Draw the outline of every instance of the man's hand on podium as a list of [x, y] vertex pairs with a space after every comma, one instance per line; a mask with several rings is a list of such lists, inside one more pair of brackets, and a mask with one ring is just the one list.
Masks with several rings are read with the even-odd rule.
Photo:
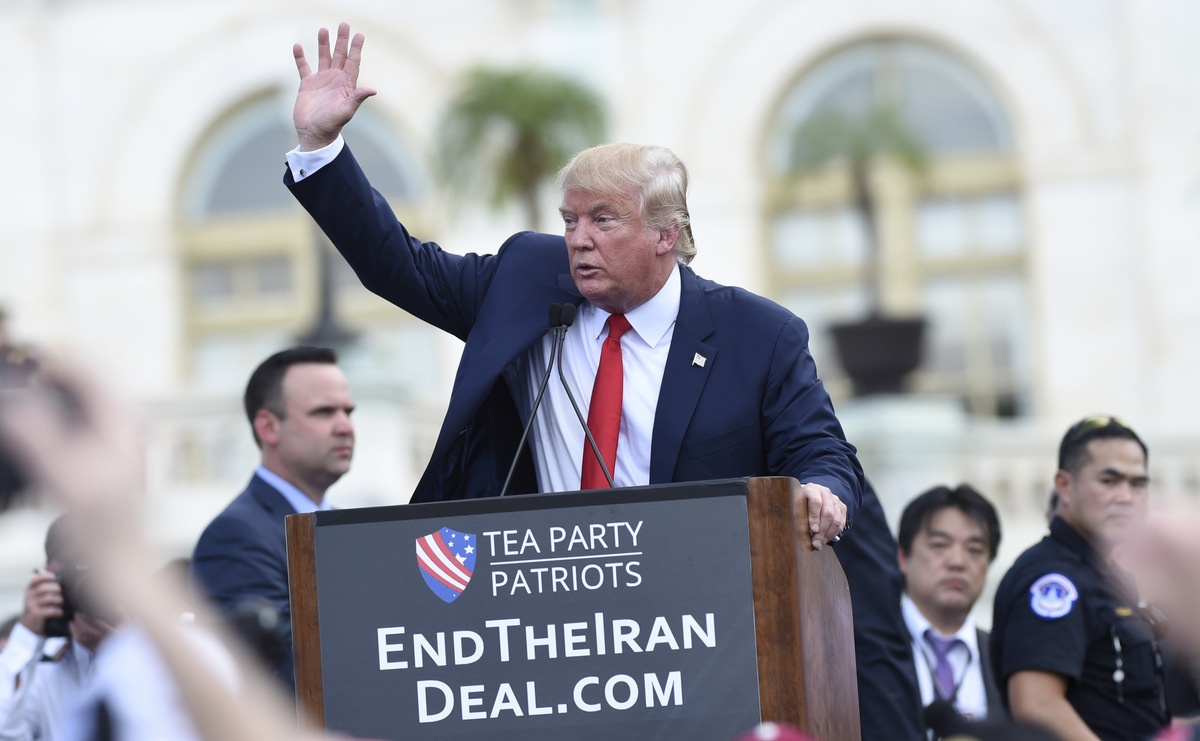
[[[802, 529], [812, 534], [812, 546], [814, 550], [821, 550], [824, 545], [837, 539], [846, 526], [847, 507], [830, 489], [819, 484], [805, 483], [795, 495], [793, 507], [797, 520], [795, 525], [798, 531]], [[804, 510], [800, 506], [802, 499], [805, 505]]]

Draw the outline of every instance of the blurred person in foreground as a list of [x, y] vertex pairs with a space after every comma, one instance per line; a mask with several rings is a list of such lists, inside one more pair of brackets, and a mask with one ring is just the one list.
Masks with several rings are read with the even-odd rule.
[[1131, 427], [1113, 416], [1092, 416], [1071, 425], [1061, 441], [1054, 483], [1057, 503], [1049, 535], [1020, 556], [1001, 582], [994, 600], [992, 655], [1000, 690], [1014, 718], [1048, 727], [1065, 741], [1127, 741], [1147, 738], [1169, 722], [1162, 652], [1156, 622], [1136, 601], [1126, 575], [1113, 560], [1114, 552], [1146, 517], [1149, 481], [1146, 445]]
[[354, 429], [350, 416], [355, 407], [345, 375], [337, 365], [337, 355], [330, 349], [305, 346], [280, 351], [263, 361], [253, 372], [245, 390], [244, 407], [256, 443], [261, 451], [261, 462], [247, 486], [203, 531], [192, 554], [191, 569], [196, 582], [228, 618], [247, 625], [246, 614], [251, 613], [249, 624], [274, 626], [252, 640], [264, 661], [287, 686], [294, 686], [294, 679], [285, 524], [286, 515], [330, 509], [324, 493], [349, 470], [354, 446]]
[[[8, 316], [4, 308], [0, 305], [0, 401], [7, 394], [13, 394], [28, 386], [36, 373], [37, 364], [31, 348], [13, 342], [10, 337], [7, 324]], [[14, 464], [9, 453], [0, 445], [0, 511], [8, 501], [23, 491], [26, 486], [19, 467]]]
[[[12, 694], [0, 706], [0, 740], [15, 741], [61, 738], [61, 725], [67, 711], [77, 702], [89, 683], [97, 649], [113, 630], [115, 610], [97, 610], [99, 603], [88, 587], [88, 568], [78, 545], [80, 522], [64, 514], [51, 524], [46, 537], [47, 569], [34, 575], [27, 593], [26, 604], [13, 646], [28, 657], [15, 680]], [[43, 655], [47, 637], [66, 637], [61, 649], [48, 658]]]
[[[1200, 620], [1195, 619], [1200, 612], [1200, 537], [1200, 506], [1190, 504], [1185, 506], [1176, 506], [1152, 516], [1138, 534], [1119, 554], [1122, 564], [1130, 570], [1147, 605], [1152, 604], [1158, 608], [1161, 619], [1169, 623], [1171, 638], [1185, 656], [1200, 657]], [[1186, 723], [1177, 718], [1174, 725], [1160, 731], [1154, 741], [1200, 741], [1200, 727], [1194, 719]]]
[[[219, 649], [178, 618], [183, 592], [173, 579], [155, 579], [150, 563], [155, 563], [141, 524], [143, 483], [142, 442], [136, 419], [83, 376], [52, 364], [41, 371], [45, 381], [20, 394], [0, 396], [0, 444], [20, 462], [31, 489], [44, 494], [88, 527], [78, 533], [80, 552], [92, 566], [95, 593], [123, 607], [129, 621], [105, 640], [96, 662], [97, 677], [86, 705], [67, 716], [62, 735], [68, 741], [99, 739], [174, 741], [303, 741], [327, 738], [298, 720], [288, 701], [215, 621], [203, 621], [222, 641]], [[10, 502], [0, 498], [0, 511]]]
[[996, 555], [1001, 537], [999, 519], [992, 504], [968, 484], [961, 484], [953, 489], [941, 485], [919, 495], [906, 506], [900, 520], [897, 557], [905, 582], [905, 595], [902, 600], [903, 619], [911, 641], [913, 664], [923, 707], [939, 700], [950, 704], [962, 717], [973, 720], [1003, 718], [1004, 713], [991, 668], [988, 633], [976, 627], [971, 612], [985, 585], [988, 567]]
[[[51, 574], [40, 569], [33, 574], [25, 591], [22, 612], [10, 619], [0, 631], [3, 637], [3, 646], [0, 650], [0, 708], [16, 690], [18, 676], [34, 658], [40, 656], [46, 660], [52, 660], [62, 654], [66, 639], [63, 635], [46, 636], [45, 620], [61, 618], [61, 588]], [[51, 543], [47, 537], [48, 548]]]
[[[664, 147], [611, 143], [579, 152], [559, 173], [564, 236], [524, 232], [511, 236], [495, 254], [453, 254], [409, 234], [359, 168], [340, 132], [374, 90], [357, 85], [364, 38], [342, 23], [331, 50], [329, 31], [320, 29], [314, 70], [299, 43], [292, 48], [301, 81], [293, 111], [298, 147], [288, 154], [284, 181], [369, 289], [411, 314], [465, 341], [446, 416], [431, 459], [411, 499], [418, 502], [501, 495], [511, 463], [517, 462], [510, 489], [517, 494], [607, 488], [611, 483], [597, 460], [600, 456], [616, 487], [752, 476], [790, 476], [798, 479], [807, 508], [796, 507], [797, 526], [818, 550], [841, 534], [862, 501], [863, 475], [853, 447], [847, 442], [809, 352], [807, 326], [788, 310], [745, 290], [701, 279], [687, 266], [696, 252], [686, 200], [688, 174], [681, 160]], [[578, 308], [578, 316], [562, 343], [563, 383], [549, 384], [536, 415], [532, 409], [557, 333], [547, 332], [547, 309], [555, 304]], [[588, 418], [602, 454], [592, 454], [566, 388]], [[523, 424], [532, 421], [530, 444], [521, 446]]]

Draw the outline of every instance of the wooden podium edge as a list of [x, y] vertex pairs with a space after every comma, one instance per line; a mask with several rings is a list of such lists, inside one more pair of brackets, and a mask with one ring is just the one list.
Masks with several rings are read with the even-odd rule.
[[861, 740], [850, 593], [845, 575], [831, 547], [814, 551], [806, 530], [796, 529], [793, 501], [805, 506], [798, 498], [799, 481], [784, 476], [749, 479], [748, 508], [761, 719], [789, 723], [824, 741], [857, 741]]
[[285, 517], [294, 667], [297, 705], [300, 712], [306, 713], [317, 727], [324, 727], [324, 708], [316, 572], [315, 535], [315, 515], [309, 514], [290, 515]]

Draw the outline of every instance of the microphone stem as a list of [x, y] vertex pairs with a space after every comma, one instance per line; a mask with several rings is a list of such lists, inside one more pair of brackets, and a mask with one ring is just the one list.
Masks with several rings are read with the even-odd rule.
[[562, 337], [565, 332], [565, 327], [555, 326], [550, 329], [553, 334], [551, 345], [551, 353], [546, 372], [543, 378], [538, 392], [531, 408], [530, 416], [525, 426], [517, 447], [516, 452], [505, 479], [499, 496], [503, 496], [506, 494], [519, 459], [524, 445], [527, 439], [554, 367], [555, 356], [559, 347], [562, 343]]
[[[614, 481], [601, 454], [590, 430], [572, 394], [566, 381], [562, 366], [563, 356], [561, 351], [558, 355], [558, 375], [574, 410], [581, 424], [590, 447], [597, 459], [610, 488], [615, 488]], [[565, 332], [557, 338], [560, 347], [565, 338]]]

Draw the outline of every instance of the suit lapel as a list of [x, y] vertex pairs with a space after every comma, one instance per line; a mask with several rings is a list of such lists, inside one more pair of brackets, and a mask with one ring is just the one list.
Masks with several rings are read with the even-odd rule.
[[717, 348], [705, 341], [713, 334], [713, 327], [706, 300], [698, 279], [690, 269], [680, 267], [681, 281], [680, 305], [664, 373], [654, 420], [649, 480], [651, 484], [672, 482], [684, 435], [690, 423], [709, 375], [716, 361]]

